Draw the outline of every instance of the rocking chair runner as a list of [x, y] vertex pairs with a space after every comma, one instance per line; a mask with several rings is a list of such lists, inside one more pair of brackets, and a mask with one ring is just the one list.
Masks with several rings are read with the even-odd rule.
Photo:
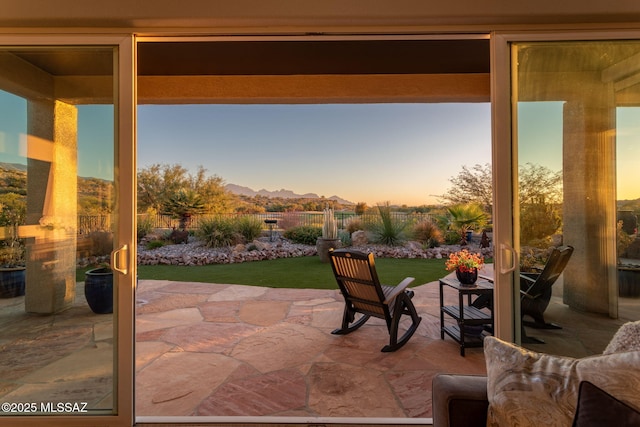
[[[348, 334], [362, 326], [371, 316], [385, 319], [390, 336], [390, 344], [383, 347], [382, 352], [389, 352], [397, 350], [405, 344], [415, 332], [421, 320], [411, 300], [415, 292], [405, 289], [415, 278], [407, 277], [397, 286], [389, 286], [380, 284], [375, 268], [374, 257], [372, 253], [366, 254], [357, 251], [341, 250], [330, 250], [330, 259], [332, 268], [339, 287], [345, 300], [345, 306], [342, 324], [341, 328], [334, 330], [331, 334]], [[410, 315], [412, 323], [405, 333], [398, 339], [398, 330], [400, 319], [403, 314]], [[356, 313], [363, 314], [360, 318], [356, 320]]]

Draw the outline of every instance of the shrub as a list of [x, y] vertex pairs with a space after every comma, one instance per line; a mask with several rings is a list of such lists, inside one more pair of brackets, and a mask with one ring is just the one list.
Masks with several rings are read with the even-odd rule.
[[451, 230], [449, 230], [445, 232], [444, 237], [444, 243], [448, 245], [455, 245], [460, 244], [461, 240], [461, 236], [460, 232]]
[[534, 204], [529, 204], [521, 207], [520, 225], [521, 235], [521, 242], [528, 244], [535, 240], [544, 239], [554, 234], [560, 229], [562, 222], [557, 208], [550, 204], [542, 202]]
[[150, 250], [156, 249], [162, 247], [166, 245], [166, 242], [162, 240], [152, 240], [147, 243], [146, 246], [147, 249]]
[[391, 213], [391, 209], [388, 203], [382, 205], [378, 205], [379, 217], [380, 215], [379, 222], [373, 224], [372, 229], [373, 238], [374, 242], [387, 245], [394, 246], [401, 244], [404, 239], [404, 230], [406, 225], [407, 224], [392, 217]]
[[100, 256], [109, 255], [113, 250], [113, 235], [111, 232], [103, 231], [94, 231], [88, 234], [91, 244], [91, 249], [90, 256]]
[[352, 243], [351, 234], [344, 230], [340, 230], [338, 234], [338, 236], [341, 242], [343, 248], [344, 247], [351, 246]]
[[184, 243], [184, 244], [188, 243], [189, 232], [185, 230], [180, 230], [174, 229], [171, 233], [169, 237], [169, 240], [175, 244]]
[[322, 236], [322, 230], [320, 227], [304, 226], [297, 226], [299, 227], [294, 227], [287, 230], [283, 233], [283, 236], [288, 239], [295, 243], [310, 245], [315, 245], [318, 238]]
[[150, 215], [138, 216], [137, 227], [137, 238], [138, 242], [145, 237], [152, 231], [154, 223]]
[[243, 237], [246, 242], [250, 242], [254, 240], [260, 236], [262, 231], [262, 221], [257, 218], [253, 216], [243, 216], [238, 218], [235, 222], [235, 228], [238, 233], [243, 236]]
[[234, 226], [234, 221], [228, 218], [220, 217], [214, 217], [201, 220], [197, 234], [198, 237], [203, 240], [204, 244], [209, 247], [222, 247], [231, 245], [241, 241], [241, 237], [237, 232]]
[[352, 217], [348, 219], [345, 229], [347, 230], [350, 235], [354, 232], [360, 230], [364, 230], [364, 224], [361, 218], [359, 217]]
[[439, 246], [444, 240], [443, 236], [441, 231], [435, 223], [430, 220], [421, 220], [413, 225], [412, 232], [413, 238], [431, 248]]
[[295, 213], [289, 212], [285, 212], [278, 220], [278, 225], [280, 229], [286, 230], [300, 226], [300, 215]]

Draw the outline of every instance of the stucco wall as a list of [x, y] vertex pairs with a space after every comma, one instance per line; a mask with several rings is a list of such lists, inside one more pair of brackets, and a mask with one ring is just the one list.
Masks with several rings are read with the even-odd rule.
[[337, 31], [347, 28], [351, 31], [384, 28], [389, 31], [410, 30], [452, 30], [476, 26], [478, 31], [523, 25], [590, 24], [623, 23], [640, 23], [640, 3], [636, 0], [599, 1], [593, 0], [539, 0], [535, 1], [491, 0], [463, 0], [444, 2], [421, 0], [323, 0], [181, 0], [113, 0], [107, 1], [85, 0], [4, 0], [0, 17], [0, 27], [91, 27], [131, 28], [146, 29], [174, 27], [177, 31], [186, 27], [193, 31], [215, 28], [218, 32], [254, 32]]

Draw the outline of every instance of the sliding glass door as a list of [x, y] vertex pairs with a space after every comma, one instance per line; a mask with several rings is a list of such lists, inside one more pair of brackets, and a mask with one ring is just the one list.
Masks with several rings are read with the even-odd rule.
[[[134, 223], [133, 177], [135, 160], [133, 154], [133, 45], [130, 37], [0, 37], [0, 319], [0, 395], [2, 424], [19, 425], [132, 425], [132, 359], [134, 267], [132, 250]], [[85, 271], [102, 267], [98, 274], [85, 276]]]
[[[511, 116], [510, 129], [502, 129], [502, 136], [509, 138], [512, 218], [512, 240], [518, 259], [512, 281], [513, 315], [513, 335], [526, 346], [539, 351], [578, 357], [601, 352], [621, 322], [640, 319], [640, 254], [637, 230], [637, 219], [640, 196], [638, 152], [640, 148], [640, 130], [637, 126], [640, 101], [640, 41], [615, 39], [615, 35], [591, 33], [555, 40], [551, 37], [500, 36], [504, 57], [509, 59], [511, 100], [500, 105]], [[554, 256], [565, 250], [569, 262], [552, 267]], [[549, 281], [539, 274], [551, 272]], [[500, 64], [506, 70], [507, 60]], [[504, 162], [497, 167], [507, 168]]]

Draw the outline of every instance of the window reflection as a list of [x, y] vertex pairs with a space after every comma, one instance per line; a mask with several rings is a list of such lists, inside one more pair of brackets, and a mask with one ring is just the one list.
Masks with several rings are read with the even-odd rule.
[[84, 272], [90, 265], [107, 261], [113, 246], [114, 170], [113, 48], [5, 48], [0, 53], [6, 60], [0, 74], [0, 266], [20, 270], [22, 277], [6, 279], [0, 267], [0, 396], [4, 402], [17, 403], [32, 402], [34, 406], [27, 408], [16, 406], [14, 411], [2, 411], [2, 415], [48, 414], [57, 415], [111, 413], [113, 407], [114, 345], [113, 314], [95, 314], [85, 298]]
[[[640, 148], [638, 129], [634, 126], [633, 113], [625, 108], [640, 102], [640, 92], [632, 80], [640, 71], [632, 59], [640, 50], [640, 43], [615, 40], [611, 42], [585, 42], [519, 43], [515, 49], [518, 65], [515, 80], [518, 96], [516, 105], [519, 188], [517, 213], [522, 272], [539, 270], [544, 265], [554, 247], [571, 244], [575, 250], [561, 277], [553, 286], [549, 305], [544, 309], [546, 317], [564, 328], [555, 330], [535, 330], [526, 326], [522, 333], [542, 335], [547, 344], [530, 345], [534, 350], [573, 356], [601, 353], [619, 324], [640, 317], [640, 301], [626, 293], [618, 272], [621, 261], [640, 265], [640, 257], [628, 259], [620, 244], [622, 236], [631, 246], [636, 237], [635, 230], [622, 231], [617, 223], [623, 209], [635, 216], [640, 193], [637, 176], [639, 169], [632, 152]], [[640, 278], [635, 284], [631, 287], [640, 289]]]

